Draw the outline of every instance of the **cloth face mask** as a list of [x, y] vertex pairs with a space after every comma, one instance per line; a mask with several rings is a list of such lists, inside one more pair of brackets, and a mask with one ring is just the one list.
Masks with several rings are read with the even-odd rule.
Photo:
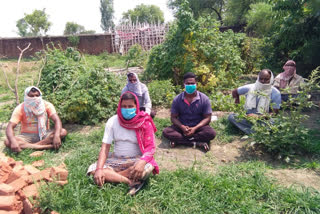
[[121, 113], [124, 119], [129, 120], [136, 116], [136, 108], [121, 108]]
[[191, 94], [193, 94], [196, 90], [196, 84], [192, 84], [194, 85], [185, 85], [185, 89], [186, 93]]

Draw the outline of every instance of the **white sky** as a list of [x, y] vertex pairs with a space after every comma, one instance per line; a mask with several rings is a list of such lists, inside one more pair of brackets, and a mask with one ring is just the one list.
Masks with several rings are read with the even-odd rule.
[[[46, 7], [46, 12], [49, 16], [49, 21], [53, 23], [47, 34], [50, 35], [62, 35], [65, 27], [66, 22], [76, 22], [76, 23], [84, 26], [86, 30], [94, 30], [98, 33], [102, 33], [100, 26], [100, 22], [101, 16], [99, 8], [100, 6], [100, 0], [0, 0], [0, 37], [17, 37], [16, 21], [24, 17], [24, 14], [30, 14], [36, 9], [41, 10]], [[172, 12], [167, 7], [167, 0], [114, 0], [114, 19], [117, 24], [122, 16], [122, 13], [142, 3], [148, 5], [152, 4], [159, 6], [162, 11], [164, 12], [165, 22], [173, 20]]]

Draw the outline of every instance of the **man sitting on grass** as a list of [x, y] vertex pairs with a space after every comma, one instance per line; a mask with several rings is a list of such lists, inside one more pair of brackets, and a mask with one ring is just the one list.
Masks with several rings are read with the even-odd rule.
[[196, 78], [195, 74], [189, 72], [184, 75], [185, 92], [183, 92], [174, 98], [171, 108], [171, 120], [173, 124], [172, 126], [168, 127], [163, 130], [163, 136], [170, 140], [170, 145], [172, 148], [179, 144], [182, 145], [190, 145], [195, 147], [197, 146], [201, 148], [206, 152], [210, 149], [209, 145], [210, 141], [216, 136], [214, 129], [209, 126], [211, 120], [211, 116], [212, 110], [210, 101], [208, 97], [204, 94], [196, 90]]
[[[15, 152], [19, 152], [23, 149], [29, 148], [32, 149], [48, 149], [53, 148], [58, 149], [61, 145], [61, 139], [67, 135], [67, 131], [62, 128], [62, 124], [60, 119], [53, 105], [47, 101], [43, 100], [41, 91], [35, 86], [32, 86], [25, 89], [24, 98], [24, 102], [17, 106], [14, 110], [9, 123], [6, 130], [6, 134], [7, 138], [4, 142], [6, 146]], [[21, 132], [18, 136], [14, 136], [14, 129], [21, 121]], [[49, 118], [53, 120], [55, 127], [53, 131], [49, 130]]]
[[[232, 91], [232, 95], [235, 100], [236, 105], [240, 103], [239, 95], [246, 95], [246, 101], [245, 105], [246, 113], [248, 117], [257, 117], [265, 113], [270, 113], [270, 103], [272, 104], [271, 106], [274, 113], [278, 113], [280, 108], [281, 100], [281, 96], [279, 91], [274, 87], [272, 85], [274, 79], [273, 74], [270, 69], [262, 69], [259, 74], [257, 80], [255, 84], [251, 84], [245, 85], [236, 89]], [[238, 121], [236, 114], [230, 114], [228, 120], [233, 124], [241, 130], [247, 134], [253, 133], [252, 127], [252, 123], [245, 119]]]

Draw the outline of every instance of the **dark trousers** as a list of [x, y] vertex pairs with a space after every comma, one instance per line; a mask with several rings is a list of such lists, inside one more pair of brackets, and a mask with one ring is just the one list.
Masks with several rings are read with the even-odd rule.
[[193, 142], [205, 142], [209, 143], [210, 141], [211, 140], [215, 138], [216, 134], [215, 130], [211, 127], [208, 125], [202, 127], [196, 130], [196, 131], [193, 136], [189, 137], [184, 136], [184, 135], [181, 129], [174, 125], [168, 127], [163, 130], [163, 136], [171, 141], [175, 142], [176, 144], [189, 145], [193, 145]]

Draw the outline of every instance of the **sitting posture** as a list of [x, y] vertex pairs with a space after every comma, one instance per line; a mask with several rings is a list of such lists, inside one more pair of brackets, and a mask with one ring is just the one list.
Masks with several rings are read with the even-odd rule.
[[273, 86], [280, 90], [281, 92], [281, 97], [283, 101], [287, 101], [289, 97], [289, 95], [295, 97], [297, 94], [299, 89], [303, 83], [304, 81], [302, 77], [296, 74], [296, 63], [292, 60], [288, 60], [283, 67], [284, 72], [281, 73], [276, 76]]
[[153, 111], [152, 110], [152, 105], [147, 86], [139, 81], [138, 75], [135, 73], [129, 73], [127, 76], [127, 84], [122, 90], [121, 94], [125, 93], [125, 92], [129, 91], [135, 94], [138, 98], [140, 107], [140, 111], [144, 111], [150, 115], [151, 115], [152, 119], [154, 117], [156, 113]]
[[[67, 131], [62, 128], [62, 124], [60, 119], [55, 110], [54, 106], [49, 102], [42, 99], [42, 92], [36, 87], [32, 86], [25, 89], [24, 98], [24, 102], [17, 106], [14, 110], [9, 123], [6, 130], [6, 134], [7, 138], [4, 143], [10, 149], [15, 152], [19, 152], [23, 149], [29, 148], [34, 149], [48, 149], [53, 148], [58, 149], [61, 145], [61, 139], [67, 135]], [[14, 129], [21, 121], [21, 132], [18, 136], [14, 136]], [[49, 118], [52, 119], [55, 125], [54, 130], [50, 132], [49, 125]]]
[[[245, 106], [247, 116], [252, 117], [257, 117], [265, 113], [270, 113], [270, 107], [276, 114], [280, 110], [281, 98], [280, 92], [276, 88], [272, 86], [273, 80], [274, 79], [273, 74], [270, 69], [262, 69], [259, 74], [257, 80], [255, 84], [251, 84], [240, 87], [232, 91], [232, 94], [236, 104], [240, 103], [239, 95], [246, 95], [246, 99]], [[233, 124], [241, 130], [247, 134], [252, 134], [252, 123], [245, 119], [238, 121], [235, 114], [230, 114], [228, 120]], [[271, 102], [272, 106], [269, 106]]]
[[[156, 128], [151, 117], [146, 113], [139, 110], [139, 104], [138, 99], [132, 92], [126, 92], [121, 97], [118, 105], [117, 114], [113, 116], [107, 121], [101, 148], [97, 162], [91, 165], [88, 170], [87, 174], [93, 174], [95, 183], [101, 187], [106, 182], [125, 183], [129, 185], [129, 194], [134, 195], [143, 185], [146, 179], [152, 172], [155, 174], [159, 173], [159, 169], [153, 157], [155, 150], [155, 134]], [[114, 153], [109, 153], [112, 142], [114, 142]]]
[[211, 140], [216, 136], [214, 129], [209, 126], [211, 119], [212, 110], [210, 101], [208, 97], [204, 94], [196, 90], [196, 78], [195, 74], [189, 72], [184, 75], [185, 92], [183, 92], [174, 98], [171, 108], [171, 120], [173, 124], [172, 126], [168, 127], [163, 130], [163, 136], [170, 140], [170, 146], [173, 147], [178, 144], [186, 145], [197, 146], [208, 152], [210, 148], [209, 145]]

